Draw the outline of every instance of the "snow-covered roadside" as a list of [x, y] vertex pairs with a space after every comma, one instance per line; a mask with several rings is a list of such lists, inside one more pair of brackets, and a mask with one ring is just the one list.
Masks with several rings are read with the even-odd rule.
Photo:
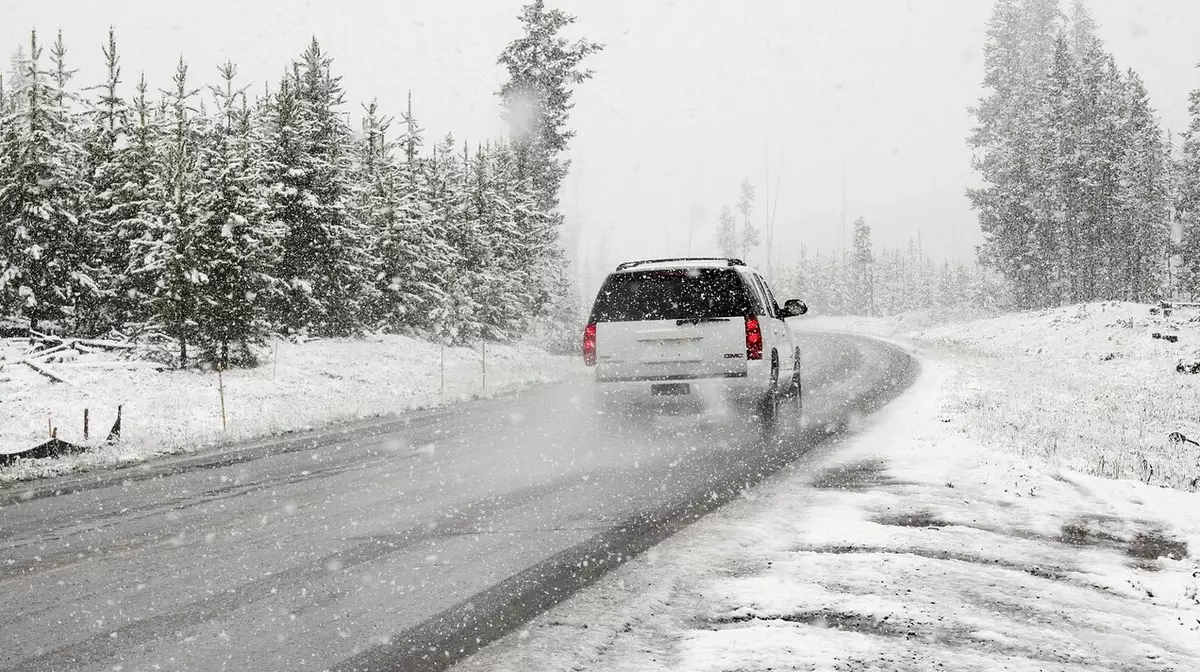
[[[1200, 446], [1171, 435], [1176, 434], [1200, 442], [1200, 376], [1175, 371], [1178, 364], [1200, 362], [1200, 310], [1176, 310], [1169, 316], [1145, 304], [1106, 302], [963, 321], [909, 315], [887, 318], [823, 318], [797, 323], [801, 328], [832, 329], [886, 336], [930, 357], [954, 360], [962, 374], [955, 383], [957, 400], [945, 409], [965, 436], [997, 450], [1012, 452], [1093, 475], [1135, 479], [1193, 491], [1200, 476]], [[1154, 333], [1178, 339], [1153, 338]]]
[[1196, 563], [1188, 552], [1200, 547], [1200, 512], [1196, 495], [1126, 480], [1108, 480], [1043, 465], [1020, 454], [982, 446], [960, 430], [963, 416], [955, 411], [965, 374], [953, 360], [925, 357], [919, 383], [870, 422], [869, 429], [843, 444], [819, 449], [747, 496], [709, 516], [460, 665], [462, 670], [755, 670], [764, 669], [829, 670], [1190, 670], [1200, 654], [1200, 606]]
[[145, 460], [152, 457], [283, 432], [316, 428], [331, 424], [508, 391], [522, 386], [560, 379], [582, 368], [576, 358], [552, 356], [527, 345], [487, 345], [485, 381], [483, 349], [445, 348], [445, 388], [442, 392], [442, 349], [439, 345], [401, 336], [377, 336], [364, 339], [335, 339], [298, 343], [282, 341], [265, 351], [260, 367], [226, 371], [223, 377], [227, 429], [223, 429], [218, 375], [211, 372], [100, 369], [90, 365], [102, 357], [68, 352], [65, 361], [51, 360], [46, 366], [68, 377], [76, 386], [53, 382], [24, 365], [0, 368], [0, 452], [15, 452], [48, 440], [48, 426], [56, 427], [59, 439], [83, 445], [83, 409], [89, 409], [91, 445], [104, 439], [122, 405], [122, 442], [75, 456], [24, 461], [0, 470], [0, 483]]

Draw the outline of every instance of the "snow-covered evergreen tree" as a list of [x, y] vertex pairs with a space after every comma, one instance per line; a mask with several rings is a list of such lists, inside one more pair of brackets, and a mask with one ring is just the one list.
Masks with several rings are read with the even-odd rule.
[[82, 181], [83, 150], [80, 146], [69, 94], [64, 90], [69, 76], [62, 59], [61, 34], [55, 50], [56, 68], [44, 69], [41, 63], [42, 47], [32, 31], [28, 56], [20, 63], [15, 85], [9, 94], [13, 101], [3, 119], [0, 141], [0, 314], [20, 314], [36, 329], [43, 321], [55, 321], [65, 328], [73, 328], [80, 307], [96, 299], [98, 292], [92, 265], [94, 241], [80, 218], [84, 196]]
[[556, 207], [559, 188], [569, 164], [559, 158], [574, 134], [567, 126], [574, 86], [592, 77], [593, 71], [579, 67], [586, 57], [603, 49], [603, 45], [582, 38], [572, 43], [560, 35], [560, 31], [574, 22], [576, 18], [558, 9], [547, 9], [544, 0], [535, 0], [522, 8], [519, 17], [523, 32], [522, 36], [506, 45], [497, 62], [509, 72], [509, 79], [500, 90], [504, 118], [509, 124], [519, 178], [531, 180], [541, 199], [540, 206], [548, 212]]
[[1032, 158], [1037, 141], [1040, 83], [1050, 72], [1054, 53], [1054, 39], [1059, 17], [1057, 0], [998, 0], [986, 34], [984, 85], [988, 92], [973, 111], [978, 123], [968, 142], [975, 153], [974, 166], [985, 182], [985, 186], [967, 192], [977, 212], [985, 240], [980, 251], [981, 261], [994, 267], [1014, 282], [1021, 305], [1039, 305], [1044, 302], [1049, 283], [1044, 258], [1040, 258], [1032, 242], [1040, 239], [1035, 209], [1040, 199], [1035, 196], [1042, 179]]
[[718, 216], [717, 231], [717, 245], [723, 256], [730, 258], [738, 257], [741, 247], [737, 234], [736, 221], [729, 206], [723, 206]]
[[491, 151], [493, 179], [499, 194], [502, 211], [508, 213], [496, 221], [492, 236], [506, 236], [505, 231], [511, 230], [516, 234], [504, 248], [499, 261], [501, 268], [511, 269], [515, 279], [509, 304], [520, 307], [517, 319], [509, 323], [508, 331], [529, 328], [531, 319], [542, 315], [546, 319], [532, 321], [537, 342], [554, 351], [564, 353], [576, 351], [580, 345], [578, 336], [581, 308], [575, 275], [571, 272], [559, 241], [560, 220], [554, 213], [543, 208], [538, 191], [531, 180], [520, 176], [512, 146], [501, 142]]
[[538, 1], [522, 10], [524, 34], [500, 55], [512, 77], [501, 92], [512, 140], [481, 146], [472, 154], [447, 139], [426, 156], [410, 104], [396, 138], [378, 107], [369, 107], [363, 137], [355, 138], [341, 112], [342, 91], [315, 39], [273, 92], [251, 104], [233, 85], [233, 66], [220, 68], [222, 82], [207, 101], [181, 58], [171, 87], [152, 99], [143, 76], [133, 96], [122, 97], [122, 61], [112, 29], [103, 47], [105, 78], [83, 100], [69, 88], [72, 72], [60, 34], [46, 63], [36, 40], [15, 58], [17, 72], [0, 83], [0, 311], [83, 335], [115, 329], [168, 335], [177, 340], [181, 365], [202, 359], [224, 364], [272, 329], [337, 336], [377, 327], [465, 343], [480, 339], [509, 340], [531, 332], [544, 344], [566, 350], [578, 346], [579, 299], [560, 244], [562, 217], [555, 210], [558, 189], [568, 164], [561, 157], [572, 134], [566, 125], [572, 88], [591, 76], [579, 63], [601, 46], [587, 41], [568, 43], [558, 32], [574, 19]]
[[755, 189], [747, 178], [741, 183], [737, 205], [739, 212], [742, 216], [742, 226], [739, 257], [745, 259], [750, 251], [759, 245], [759, 231], [753, 223], [752, 216], [755, 197]]
[[274, 320], [290, 332], [310, 331], [319, 335], [348, 335], [360, 332], [365, 308], [370, 305], [375, 290], [363, 225], [351, 216], [351, 133], [339, 109], [344, 99], [338, 78], [330, 74], [331, 62], [314, 39], [275, 93], [267, 143], [265, 179], [268, 186], [268, 218], [283, 231], [280, 255], [272, 274], [282, 282], [281, 295], [274, 307]]
[[[989, 270], [977, 265], [953, 264], [948, 260], [938, 262], [923, 256], [915, 239], [907, 250], [885, 249], [871, 253], [871, 262], [864, 264], [864, 236], [861, 227], [855, 241], [861, 244], [844, 261], [838, 262], [838, 255], [810, 254], [803, 247], [796, 262], [781, 269], [780, 292], [805, 299], [815, 314], [893, 315], [906, 312], [925, 310], [940, 311], [963, 306], [990, 310], [1001, 303], [1002, 292]], [[863, 268], [870, 268], [871, 302], [862, 298]]]
[[1109, 299], [1148, 300], [1160, 294], [1167, 255], [1168, 174], [1165, 147], [1144, 88], [1135, 72], [1122, 73], [1095, 33], [1095, 25], [1081, 1], [1074, 2], [1069, 21], [1061, 22], [1056, 0], [999, 0], [990, 26], [985, 56], [985, 84], [989, 92], [974, 112], [979, 122], [970, 140], [985, 187], [969, 191], [985, 236], [980, 259], [1010, 281], [1018, 306], [1029, 307]]
[[235, 362], [251, 361], [248, 345], [263, 341], [269, 331], [267, 300], [276, 284], [270, 274], [271, 262], [279, 237], [275, 224], [267, 218], [267, 205], [260, 184], [243, 92], [234, 88], [236, 68], [230, 61], [218, 67], [222, 84], [211, 88], [217, 115], [207, 127], [200, 146], [196, 170], [197, 216], [191, 241], [198, 266], [194, 284], [196, 336], [208, 359], [223, 367], [228, 366], [232, 355]]
[[188, 347], [199, 340], [199, 302], [203, 293], [199, 286], [206, 282], [203, 252], [197, 245], [202, 207], [197, 165], [205, 134], [205, 119], [200, 116], [195, 101], [201, 89], [191, 87], [188, 77], [188, 66], [181, 57], [172, 80], [175, 87], [163, 93], [166, 109], [163, 132], [158, 136], [159, 145], [154, 152], [157, 158], [156, 172], [149, 190], [156, 198], [146, 204], [148, 231], [134, 242], [135, 263], [133, 273], [154, 279], [152, 293], [147, 302], [149, 313], [147, 326], [176, 339], [179, 349], [179, 366], [187, 366], [190, 360]]
[[1129, 71], [1125, 83], [1127, 112], [1123, 129], [1125, 136], [1124, 151], [1118, 166], [1118, 214], [1116, 222], [1122, 234], [1114, 237], [1119, 243], [1119, 248], [1111, 251], [1116, 283], [1109, 295], [1132, 301], [1143, 302], [1162, 298], [1170, 242], [1168, 149], [1148, 100], [1148, 94], [1142, 81], [1134, 71]]
[[465, 160], [465, 150], [460, 149], [452, 136], [448, 135], [433, 146], [432, 156], [427, 165], [427, 197], [430, 208], [428, 222], [433, 228], [444, 231], [445, 239], [453, 252], [450, 265], [444, 278], [446, 299], [433, 326], [437, 337], [452, 343], [469, 343], [477, 341], [485, 331], [480, 318], [480, 305], [475, 291], [482, 258], [486, 251], [479, 220], [469, 214], [469, 194], [467, 188], [467, 172], [469, 168]]
[[84, 181], [87, 186], [83, 219], [94, 232], [96, 277], [101, 297], [80, 313], [80, 319], [85, 323], [84, 332], [100, 332], [121, 325], [130, 312], [125, 305], [126, 299], [118, 294], [129, 257], [129, 242], [118, 223], [133, 214], [128, 202], [118, 197], [128, 178], [118, 158], [119, 150], [127, 145], [130, 119], [128, 106], [117, 90], [121, 82], [120, 60], [114, 32], [110, 27], [107, 45], [102, 46], [106, 69], [105, 81], [96, 88], [98, 95], [90, 104], [83, 145], [85, 152]]
[[420, 135], [412, 116], [410, 96], [409, 107], [398, 143], [405, 153], [405, 160], [398, 164], [393, 154], [394, 144], [387, 139], [390, 121], [380, 116], [376, 104], [368, 105], [363, 136], [359, 141], [357, 167], [359, 190], [356, 207], [357, 215], [367, 228], [375, 277], [376, 296], [371, 313], [375, 327], [398, 332], [421, 333], [430, 331], [443, 309], [447, 274], [451, 266], [453, 253], [444, 237], [445, 231], [430, 223], [425, 169], [416, 152], [420, 145]]
[[387, 271], [388, 289], [415, 298], [415, 303], [403, 307], [402, 323], [405, 327], [440, 338], [439, 326], [444, 324], [447, 313], [447, 298], [454, 269], [457, 263], [457, 253], [447, 240], [446, 221], [434, 200], [435, 193], [431, 180], [432, 161], [418, 156], [423, 143], [422, 131], [413, 114], [411, 92], [404, 117], [404, 129], [398, 140], [398, 145], [404, 148], [405, 160], [398, 166], [397, 181], [400, 187], [395, 193], [402, 197], [391, 231], [397, 253], [389, 262], [392, 267]]
[[1179, 250], [1181, 261], [1179, 288], [1192, 298], [1200, 298], [1200, 87], [1190, 92], [1189, 101], [1190, 124], [1182, 136], [1181, 154], [1177, 170], [1177, 184], [1178, 194], [1177, 211], [1182, 230], [1182, 238]]
[[162, 191], [166, 183], [159, 177], [164, 166], [159, 151], [163, 148], [164, 126], [147, 96], [148, 86], [142, 73], [135, 90], [136, 95], [129, 110], [128, 137], [125, 144], [116, 146], [111, 166], [102, 162], [96, 162], [97, 184], [109, 186], [111, 193], [93, 189], [92, 213], [100, 220], [99, 230], [104, 234], [103, 267], [108, 271], [104, 282], [106, 311], [101, 317], [101, 324], [110, 324], [122, 328], [128, 324], [146, 324], [150, 317], [148, 300], [154, 295], [157, 278], [155, 272], [146, 272], [144, 255], [149, 252], [158, 229], [157, 218], [167, 197]]
[[[393, 211], [393, 194], [396, 185], [392, 181], [394, 167], [387, 132], [391, 124], [391, 119], [380, 115], [377, 101], [373, 100], [363, 107], [366, 115], [362, 122], [362, 131], [355, 144], [353, 182], [353, 201], [352, 216], [363, 226], [374, 273], [377, 296], [369, 307], [366, 323], [369, 328], [396, 328], [391, 319], [385, 319], [383, 315], [391, 313], [392, 296], [396, 295], [398, 288], [389, 290], [384, 265], [396, 254], [389, 249], [386, 240]], [[396, 296], [398, 304], [412, 303]]]
[[850, 261], [850, 274], [848, 282], [852, 297], [850, 306], [857, 314], [872, 315], [876, 313], [874, 290], [875, 262], [870, 226], [860, 217], [854, 221], [852, 250]]
[[[551, 236], [544, 244], [557, 245], [563, 217], [556, 211], [560, 186], [570, 163], [561, 157], [574, 133], [567, 127], [574, 87], [592, 77], [593, 71], [580, 67], [585, 58], [603, 49], [602, 44], [583, 39], [571, 42], [559, 33], [576, 18], [558, 9], [547, 9], [544, 0], [534, 0], [523, 7], [518, 17], [522, 26], [522, 35], [508, 44], [497, 59], [510, 76], [499, 91], [504, 117], [509, 125], [516, 181], [525, 186], [534, 199], [531, 210], [538, 228]], [[579, 303], [573, 273], [563, 272], [562, 261], [532, 269], [542, 273], [533, 285], [551, 292], [536, 306], [541, 314], [557, 324], [543, 326], [542, 330], [563, 333], [575, 331], [581, 321], [580, 314], [566, 315], [567, 307]]]

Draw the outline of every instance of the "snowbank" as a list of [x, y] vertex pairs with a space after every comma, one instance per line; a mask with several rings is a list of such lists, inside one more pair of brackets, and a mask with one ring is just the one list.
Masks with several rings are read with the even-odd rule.
[[1200, 376], [1177, 372], [1178, 365], [1200, 362], [1200, 310], [1174, 310], [1169, 317], [1150, 305], [1108, 302], [947, 323], [928, 316], [888, 318], [823, 318], [795, 323], [798, 328], [854, 331], [888, 337], [932, 358], [953, 359], [962, 371], [946, 412], [963, 434], [988, 446], [1094, 475], [1127, 478], [1194, 491], [1200, 472], [1200, 447], [1178, 437], [1200, 441]]
[[1045, 465], [1013, 452], [984, 447], [965, 433], [958, 392], [978, 374], [962, 371], [954, 359], [925, 357], [920, 381], [847, 443], [821, 447], [746, 496], [698, 522], [462, 664], [461, 670], [635, 669], [640, 670], [999, 670], [1192, 670], [1200, 653], [1200, 566], [1190, 555], [1200, 549], [1200, 514], [1195, 495], [1127, 480], [1101, 479]]
[[[439, 345], [401, 336], [378, 336], [361, 340], [347, 339], [318, 340], [303, 344], [281, 341], [265, 351], [260, 367], [226, 371], [223, 377], [227, 429], [222, 429], [220, 383], [216, 373], [191, 370], [118, 370], [95, 368], [100, 361], [114, 359], [108, 354], [87, 355], [68, 351], [45, 362], [48, 368], [67, 377], [75, 386], [54, 382], [24, 365], [0, 368], [0, 452], [16, 452], [47, 441], [50, 426], [66, 442], [95, 445], [104, 440], [122, 405], [122, 442], [73, 457], [28, 461], [0, 470], [0, 482], [50, 475], [93, 466], [110, 465], [288, 431], [300, 430], [510, 390], [520, 386], [559, 379], [582, 367], [575, 358], [551, 356], [532, 346], [487, 345], [485, 378], [482, 349], [445, 348], [445, 387], [442, 391], [442, 350]], [[8, 341], [8, 352], [0, 352], [7, 362], [20, 359], [16, 342]], [[83, 409], [90, 410], [90, 440], [83, 440]]]

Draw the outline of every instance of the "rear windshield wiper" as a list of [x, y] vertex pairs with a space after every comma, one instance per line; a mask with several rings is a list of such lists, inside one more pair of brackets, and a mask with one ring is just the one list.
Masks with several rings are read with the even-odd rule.
[[688, 323], [695, 325], [704, 322], [725, 322], [729, 321], [729, 318], [715, 317], [699, 317], [695, 318], [684, 318], [676, 320], [676, 325], [679, 326]]

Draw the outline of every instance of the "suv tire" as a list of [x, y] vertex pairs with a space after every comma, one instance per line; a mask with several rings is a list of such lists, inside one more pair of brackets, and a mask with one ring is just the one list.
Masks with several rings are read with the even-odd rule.
[[780, 416], [780, 393], [778, 388], [779, 378], [779, 359], [777, 351], [772, 351], [771, 366], [770, 387], [759, 403], [758, 415], [763, 428], [770, 430], [775, 428]]

